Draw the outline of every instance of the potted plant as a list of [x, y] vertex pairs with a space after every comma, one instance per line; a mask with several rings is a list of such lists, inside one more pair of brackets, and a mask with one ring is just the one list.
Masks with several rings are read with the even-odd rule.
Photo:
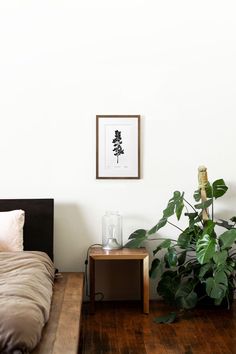
[[[208, 300], [215, 305], [226, 304], [229, 309], [235, 288], [236, 253], [234, 246], [236, 239], [236, 217], [234, 216], [228, 221], [215, 218], [214, 211], [215, 201], [224, 195], [228, 189], [223, 179], [216, 180], [212, 184], [208, 182], [206, 168], [199, 167], [199, 188], [194, 193], [195, 204], [193, 205], [186, 200], [184, 192], [175, 191], [157, 224], [149, 230], [139, 229], [132, 233], [126, 246], [132, 248], [141, 247], [145, 240], [156, 240], [161, 241], [153, 250], [153, 258], [150, 270], [150, 278], [156, 278], [160, 273], [160, 280], [157, 286], [157, 293], [168, 303], [180, 309], [188, 310], [196, 307], [198, 303]], [[179, 233], [178, 238], [152, 238], [156, 233], [167, 224], [171, 224]], [[172, 216], [176, 216], [178, 222], [184, 215], [187, 220], [186, 228], [182, 228], [169, 220]], [[157, 322], [171, 322], [175, 320], [176, 313], [172, 313], [163, 319], [157, 320]]]

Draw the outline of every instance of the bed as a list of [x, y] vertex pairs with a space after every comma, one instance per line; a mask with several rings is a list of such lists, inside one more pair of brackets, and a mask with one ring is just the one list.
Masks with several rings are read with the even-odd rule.
[[[41, 338], [39, 343], [31, 353], [38, 354], [55, 354], [59, 353], [76, 354], [78, 350], [80, 322], [80, 317], [83, 293], [83, 273], [62, 273], [62, 276], [56, 278], [53, 286], [53, 292], [49, 316], [49, 319], [40, 334]], [[11, 254], [13, 264], [14, 257], [18, 257], [23, 253], [23, 257], [29, 258], [35, 254], [40, 258], [46, 258], [46, 264], [43, 268], [49, 267], [53, 260], [53, 230], [54, 208], [54, 199], [0, 199], [0, 212], [21, 209], [25, 211], [24, 235], [24, 252], [15, 252]], [[27, 348], [21, 351], [15, 351], [16, 354], [27, 353]], [[49, 296], [44, 295], [46, 290], [42, 290], [42, 296], [47, 299]], [[1, 257], [5, 257], [7, 252], [3, 252]], [[19, 274], [24, 275], [24, 269]], [[32, 261], [34, 265], [38, 262]], [[25, 292], [26, 287], [22, 288]]]

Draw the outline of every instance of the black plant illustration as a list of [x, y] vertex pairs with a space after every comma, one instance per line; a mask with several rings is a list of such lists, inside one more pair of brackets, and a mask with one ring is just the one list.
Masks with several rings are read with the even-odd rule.
[[121, 131], [115, 130], [115, 137], [112, 141], [112, 142], [114, 146], [113, 152], [114, 150], [114, 156], [118, 157], [117, 158], [117, 165], [119, 162], [119, 155], [124, 154], [124, 149], [122, 149], [121, 143], [122, 145]]

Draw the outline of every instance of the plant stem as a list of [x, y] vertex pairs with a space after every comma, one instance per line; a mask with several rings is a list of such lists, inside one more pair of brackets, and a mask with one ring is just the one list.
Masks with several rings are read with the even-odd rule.
[[189, 211], [186, 205], [185, 204], [185, 208], [187, 212], [188, 214], [189, 212]]
[[212, 196], [212, 221], [214, 221], [214, 199]]
[[184, 198], [183, 199], [194, 211], [198, 214], [197, 210]]
[[202, 226], [204, 226], [202, 221], [200, 217], [199, 216], [198, 211], [184, 198], [182, 199], [198, 214], [198, 215], [200, 223], [201, 221]]
[[176, 225], [168, 221], [166, 222], [168, 223], [174, 227], [178, 229], [182, 232], [184, 231], [184, 230], [180, 228]]
[[208, 296], [206, 295], [204, 295], [197, 300], [200, 301]]
[[160, 241], [169, 240], [173, 242], [177, 242], [178, 241], [173, 239], [167, 238], [152, 238], [148, 240], [151, 241], [155, 241], [153, 240], [158, 241]]

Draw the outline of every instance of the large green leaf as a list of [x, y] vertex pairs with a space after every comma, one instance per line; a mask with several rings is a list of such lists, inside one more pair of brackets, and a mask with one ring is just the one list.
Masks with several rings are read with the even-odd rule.
[[162, 262], [158, 259], [156, 258], [154, 259], [153, 260], [151, 265], [151, 269], [149, 270], [149, 274], [150, 278], [154, 279], [155, 278], [156, 278], [158, 273], [159, 267], [161, 263]]
[[182, 251], [184, 252], [181, 252], [178, 258], [178, 267], [184, 264], [185, 263], [187, 251]]
[[184, 193], [181, 194], [178, 190], [173, 193], [173, 197], [170, 199], [166, 208], [163, 212], [163, 217], [166, 218], [170, 217], [171, 216], [172, 216], [175, 212], [178, 219], [180, 218], [184, 206], [183, 201], [183, 199]]
[[210, 263], [207, 263], [201, 266], [199, 273], [199, 275], [198, 276], [201, 281], [203, 280], [205, 275], [209, 272], [212, 272], [212, 266], [213, 266], [212, 262], [208, 262]]
[[208, 208], [212, 203], [213, 201], [212, 197], [211, 199], [209, 199], [201, 203], [195, 205], [195, 208], [198, 209], [204, 209]]
[[236, 240], [236, 229], [232, 229], [225, 232], [219, 236], [219, 240], [221, 247], [222, 250], [226, 249], [231, 247]]
[[169, 201], [169, 202], [166, 208], [163, 212], [163, 217], [166, 218], [167, 218], [173, 215], [175, 210], [175, 202], [176, 201], [173, 200]]
[[164, 273], [163, 273], [162, 277], [157, 287], [157, 293], [161, 296], [162, 296], [165, 301], [172, 305], [176, 304], [175, 303], [175, 294], [179, 286], [180, 282], [180, 277], [177, 276], [177, 272], [174, 272], [168, 271]]
[[175, 270], [176, 271], [172, 270], [166, 270], [162, 275], [162, 279], [166, 278], [168, 277], [173, 279], [177, 277], [177, 271]]
[[142, 229], [139, 229], [135, 231], [129, 236], [129, 239], [140, 238], [145, 238], [146, 236], [146, 230]]
[[183, 207], [184, 207], [183, 200], [184, 193], [181, 194], [178, 190], [173, 193], [173, 197], [168, 201], [168, 204], [166, 208], [164, 209], [162, 218], [161, 218], [157, 224], [148, 231], [148, 235], [154, 234], [155, 233], [161, 228], [166, 225], [168, 218], [176, 213], [177, 218], [179, 219], [182, 213]]
[[178, 264], [177, 263], [178, 260], [176, 251], [174, 247], [170, 247], [169, 249], [168, 247], [168, 252], [166, 254], [165, 258], [168, 263], [170, 267], [174, 267]]
[[164, 258], [164, 262], [166, 270], [167, 269], [171, 268], [170, 267], [168, 259], [168, 253], [165, 253]]
[[195, 263], [190, 262], [188, 263], [184, 266], [184, 269], [182, 266], [179, 268], [182, 268], [178, 270], [180, 270], [182, 275], [184, 276], [188, 276], [192, 274], [195, 268]]
[[201, 237], [202, 233], [202, 229], [198, 226], [193, 223], [190, 227], [186, 228], [179, 236], [177, 241], [177, 245], [182, 249], [188, 249], [190, 246], [195, 248], [195, 245], [199, 237]]
[[185, 309], [191, 309], [195, 307], [197, 303], [198, 299], [197, 293], [192, 289], [194, 288], [192, 282], [190, 282], [186, 284], [181, 284], [177, 291], [175, 296], [177, 304], [180, 308]]
[[154, 234], [155, 233], [161, 228], [165, 226], [167, 222], [167, 218], [163, 217], [164, 218], [161, 218], [157, 224], [152, 228], [148, 231], [148, 235]]
[[159, 244], [153, 252], [153, 256], [154, 255], [159, 251], [162, 249], [167, 248], [169, 248], [171, 244], [171, 240], [169, 239], [167, 239], [165, 240]]
[[196, 212], [192, 213], [185, 213], [183, 214], [189, 218], [189, 226], [193, 226], [196, 222], [196, 218], [198, 215], [198, 213]]
[[182, 194], [176, 201], [176, 207], [175, 211], [177, 219], [179, 220], [182, 214], [182, 212], [184, 207], [183, 196], [184, 198], [184, 193], [182, 193]]
[[214, 277], [215, 282], [221, 284], [225, 285], [227, 288], [228, 284], [228, 279], [225, 273], [226, 272], [221, 271], [223, 272], [217, 272]]
[[197, 259], [201, 265], [209, 261], [213, 256], [215, 252], [216, 242], [215, 238], [214, 238], [207, 234], [206, 234], [200, 238], [197, 242], [196, 255]]
[[199, 202], [201, 198], [201, 193], [199, 188], [198, 190], [194, 191], [194, 195], [193, 196], [196, 202]]
[[223, 265], [219, 265], [218, 268], [219, 271], [223, 271], [227, 276], [229, 278], [233, 273], [236, 269], [236, 261], [232, 259], [230, 259], [228, 258], [226, 262], [227, 263]]
[[203, 232], [202, 235], [208, 234], [209, 236], [213, 236], [215, 237], [216, 235], [214, 230], [215, 224], [216, 223], [211, 220], [206, 220], [204, 224]]
[[190, 244], [195, 248], [197, 240], [202, 237], [203, 230], [202, 229], [202, 228], [197, 225], [194, 225], [193, 229], [191, 231], [192, 239], [191, 237]]
[[226, 262], [228, 256], [228, 252], [225, 250], [221, 251], [216, 252], [213, 256], [213, 259], [217, 266], [222, 265], [224, 265]]
[[142, 243], [147, 239], [147, 234], [146, 230], [142, 229], [137, 229], [139, 230], [134, 231], [129, 237], [130, 242], [129, 240], [125, 245], [125, 247], [130, 248], [137, 248], [141, 247]]
[[217, 300], [223, 299], [226, 293], [228, 286], [228, 280], [226, 275], [223, 271], [221, 272], [217, 272], [214, 277], [214, 278], [211, 277], [206, 280], [206, 291], [208, 296], [214, 299], [219, 299]]
[[213, 196], [213, 190], [211, 185], [208, 181], [207, 184], [205, 188], [205, 190], [207, 198], [212, 198]]
[[136, 238], [132, 239], [125, 244], [125, 247], [130, 248], [138, 248], [142, 246], [143, 241], [147, 240], [146, 239], [146, 237], [138, 237], [140, 238]]
[[175, 200], [175, 201], [179, 200], [179, 197], [180, 199], [182, 195], [180, 191], [176, 191], [173, 193], [173, 197], [171, 199]]
[[173, 197], [168, 201], [168, 205], [167, 206], [164, 210], [163, 213], [163, 217], [166, 218], [167, 218], [173, 215], [175, 211], [176, 202], [179, 198], [181, 194], [179, 191], [175, 191], [173, 194]]
[[216, 198], [218, 198], [224, 195], [228, 189], [228, 188], [225, 184], [224, 180], [223, 179], [219, 179], [215, 181], [214, 181], [212, 185], [213, 191], [213, 196]]
[[181, 233], [178, 238], [177, 243], [178, 246], [183, 249], [187, 249], [189, 246], [191, 239], [192, 236], [191, 233], [187, 232], [189, 231], [189, 227], [188, 229], [184, 230], [185, 231]]
[[158, 324], [165, 323], [163, 324], [169, 323], [173, 323], [175, 320], [177, 316], [177, 313], [175, 312], [171, 312], [165, 316], [160, 316], [155, 318], [154, 321], [156, 323], [160, 323]]

